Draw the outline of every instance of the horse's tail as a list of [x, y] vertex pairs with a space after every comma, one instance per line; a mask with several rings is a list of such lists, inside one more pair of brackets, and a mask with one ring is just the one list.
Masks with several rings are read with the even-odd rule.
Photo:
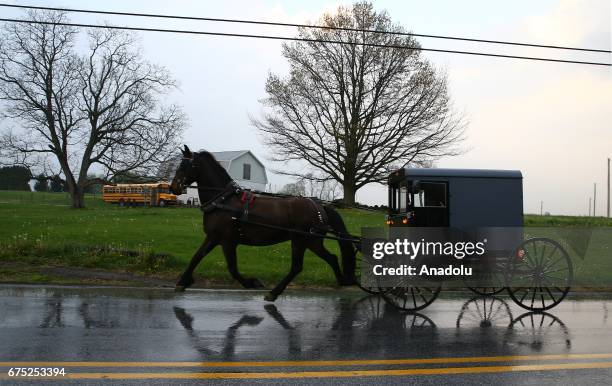
[[[356, 251], [352, 241], [346, 240], [338, 240], [341, 252], [342, 260], [342, 268], [345, 279], [350, 283], [356, 282], [355, 274], [356, 262]], [[351, 237], [340, 214], [331, 206], [323, 206], [327, 215], [328, 222], [334, 232], [341, 238], [347, 239]]]

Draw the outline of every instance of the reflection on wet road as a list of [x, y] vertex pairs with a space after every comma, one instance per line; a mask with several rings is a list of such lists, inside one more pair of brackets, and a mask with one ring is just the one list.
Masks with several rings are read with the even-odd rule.
[[527, 380], [545, 372], [551, 383], [557, 382], [554, 373], [566, 380], [569, 374], [582, 383], [595, 382], [612, 376], [612, 322], [607, 318], [612, 299], [573, 296], [549, 313], [526, 313], [504, 298], [471, 298], [467, 295], [454, 297], [444, 296], [422, 313], [408, 314], [398, 312], [376, 296], [367, 296], [355, 291], [292, 291], [274, 304], [262, 302], [260, 292], [234, 291], [193, 291], [182, 294], [156, 289], [134, 289], [0, 286], [0, 363], [3, 373], [17, 361], [34, 366], [63, 366], [70, 375], [89, 374], [92, 381], [114, 373], [119, 378], [139, 373], [144, 383], [151, 384], [158, 380], [177, 378], [187, 381], [196, 379], [228, 378], [227, 383], [246, 377], [266, 383], [272, 378], [310, 380], [335, 378], [334, 384], [355, 381], [354, 376], [385, 377], [385, 383], [436, 382], [443, 375], [459, 382], [490, 382], [501, 377], [512, 383], [518, 382], [517, 371]]

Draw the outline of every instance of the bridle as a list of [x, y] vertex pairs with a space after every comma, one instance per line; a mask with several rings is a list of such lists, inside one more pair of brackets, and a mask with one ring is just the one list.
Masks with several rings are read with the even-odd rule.
[[[232, 179], [226, 186], [222, 188], [218, 187], [206, 186], [202, 186], [198, 185], [197, 188], [199, 190], [218, 191], [220, 193], [216, 195], [211, 199], [207, 201], [209, 203], [217, 199], [229, 191], [233, 191], [237, 192], [241, 190], [240, 186]], [[191, 169], [192, 173], [196, 169], [196, 165], [194, 164], [196, 153], [192, 153], [191, 157], [182, 156], [182, 162], [188, 162], [187, 168]], [[188, 187], [185, 183], [187, 179], [186, 174], [178, 178], [177, 183], [180, 191], [185, 192]], [[195, 182], [194, 180], [189, 186]]]
[[[183, 175], [177, 178], [175, 176], [177, 187], [177, 191], [185, 192], [187, 188], [185, 182], [187, 178], [185, 172]], [[181, 164], [184, 162], [188, 161], [189, 163], [188, 167], [194, 169], [195, 169], [195, 165], [193, 163], [194, 159], [193, 155], [192, 157], [187, 157], [183, 156], [182, 159]]]

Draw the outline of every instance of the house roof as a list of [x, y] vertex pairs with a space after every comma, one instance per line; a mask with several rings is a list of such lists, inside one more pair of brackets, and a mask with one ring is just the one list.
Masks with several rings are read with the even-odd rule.
[[[238, 150], [234, 151], [226, 151], [208, 152], [228, 171], [232, 161], [240, 157], [245, 154], [249, 153], [258, 164], [263, 168], [265, 183], [268, 181], [266, 168], [264, 164], [249, 150]], [[200, 151], [205, 151], [205, 149], [201, 149]]]
[[[219, 163], [224, 167], [228, 168], [232, 160], [236, 159], [245, 154], [248, 153], [257, 161], [264, 170], [266, 169], [264, 164], [249, 150], [238, 150], [236, 151], [224, 151], [210, 152]], [[205, 151], [204, 149], [199, 151]], [[267, 175], [266, 178], [267, 180]]]
[[210, 152], [215, 158], [218, 161], [230, 161], [235, 159], [250, 151], [248, 150], [238, 150], [236, 151], [226, 151]]

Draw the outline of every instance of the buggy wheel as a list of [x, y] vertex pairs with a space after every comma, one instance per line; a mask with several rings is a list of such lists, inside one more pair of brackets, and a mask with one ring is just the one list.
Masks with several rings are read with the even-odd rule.
[[475, 297], [463, 304], [456, 323], [457, 328], [466, 327], [472, 328], [476, 327], [481, 328], [506, 327], [512, 323], [513, 317], [509, 305], [502, 299], [495, 297], [483, 296], [481, 297]]
[[505, 290], [505, 286], [504, 277], [503, 273], [496, 271], [492, 271], [490, 272], [483, 273], [475, 280], [469, 280], [466, 278], [464, 278], [464, 282], [467, 288], [476, 294], [482, 296], [492, 296], [500, 293]]
[[474, 287], [468, 286], [467, 288], [476, 294], [482, 296], [492, 296], [500, 293], [506, 289], [506, 288], [502, 286], [500, 287]]
[[372, 259], [366, 256], [359, 252], [356, 258], [355, 271], [356, 285], [361, 289], [367, 293], [375, 295], [379, 294], [385, 290], [379, 287], [377, 283], [362, 283], [362, 270], [371, 270], [375, 264]]
[[492, 257], [487, 260], [481, 261], [481, 265], [477, 266], [478, 270], [474, 276], [464, 276], [463, 281], [466, 287], [474, 293], [481, 296], [492, 296], [500, 293], [505, 290], [505, 279], [504, 270], [505, 258], [500, 262], [497, 258]]
[[570, 351], [572, 345], [568, 328], [559, 318], [546, 312], [526, 312], [513, 321], [508, 327], [504, 339], [504, 345], [523, 346], [539, 352], [549, 350], [553, 347], [557, 350], [562, 349], [566, 351]]
[[558, 242], [547, 238], [533, 238], [525, 241], [516, 249], [509, 259], [506, 272], [506, 284], [510, 297], [520, 306], [528, 310], [537, 312], [547, 310], [556, 306], [566, 297], [573, 279], [573, 266], [568, 254]]
[[438, 296], [442, 286], [432, 287], [425, 287], [410, 285], [406, 286], [386, 288], [382, 295], [387, 303], [401, 310], [411, 312], [422, 310], [431, 304]]

